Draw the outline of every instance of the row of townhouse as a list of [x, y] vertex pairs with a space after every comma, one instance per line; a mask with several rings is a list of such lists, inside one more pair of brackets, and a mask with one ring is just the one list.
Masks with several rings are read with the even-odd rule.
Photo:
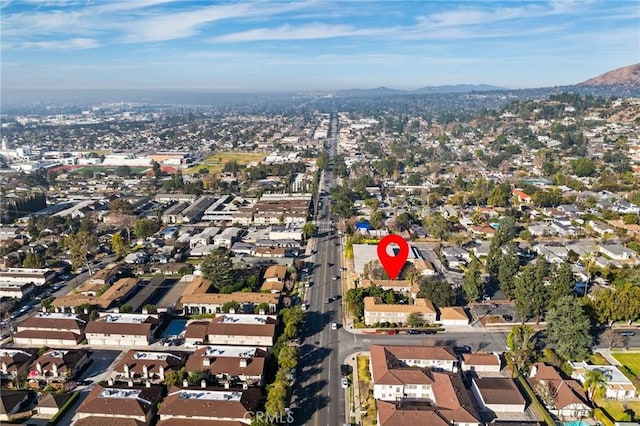
[[[451, 349], [446, 347], [419, 347], [370, 345], [370, 365], [374, 385], [374, 393], [378, 406], [378, 424], [386, 426], [404, 424], [408, 419], [415, 424], [483, 425], [489, 419], [523, 420], [527, 418], [527, 402], [512, 379], [501, 374], [501, 361], [499, 355], [478, 353], [462, 354], [459, 362]], [[533, 385], [541, 382], [551, 385], [553, 402], [549, 408], [553, 414], [563, 418], [581, 418], [589, 415], [592, 409], [580, 384], [571, 379], [565, 379], [552, 367], [539, 363], [533, 366], [529, 379]], [[456, 369], [458, 365], [464, 373], [471, 374], [470, 386], [466, 387]]]

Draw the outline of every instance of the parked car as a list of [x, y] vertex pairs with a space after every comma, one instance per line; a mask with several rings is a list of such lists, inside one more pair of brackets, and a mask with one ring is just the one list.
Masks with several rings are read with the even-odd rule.
[[331, 303], [333, 301], [332, 298], [326, 298], [325, 300], [325, 304]]
[[482, 299], [483, 301], [487, 301], [491, 300], [491, 297], [489, 295], [485, 294], [482, 295]]
[[513, 317], [510, 315], [505, 315], [507, 314], [503, 315], [502, 316], [502, 317], [504, 320], [509, 322], [513, 320]]
[[496, 303], [492, 303], [491, 306], [491, 308], [495, 309], [499, 307], [500, 306]]
[[471, 351], [471, 347], [467, 345], [458, 345], [453, 347], [454, 351], [454, 352], [461, 353], [470, 353]]
[[333, 330], [337, 330], [338, 328], [338, 324], [336, 323], [332, 323], [331, 325], [331, 329]]
[[349, 385], [349, 381], [348, 378], [344, 377], [341, 380], [341, 384], [342, 388], [347, 389]]

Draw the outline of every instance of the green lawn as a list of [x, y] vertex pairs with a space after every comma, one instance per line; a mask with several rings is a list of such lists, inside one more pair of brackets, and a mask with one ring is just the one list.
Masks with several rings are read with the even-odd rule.
[[[83, 166], [73, 169], [69, 174], [90, 173], [88, 172], [97, 173], [104, 173], [108, 175], [115, 175], [118, 170], [118, 166], [110, 166], [92, 165], [90, 166]], [[134, 166], [129, 167], [132, 175], [138, 175], [145, 171], [150, 169], [150, 167]]]
[[617, 401], [607, 400], [601, 399], [596, 401], [597, 405], [608, 413], [614, 420], [619, 421], [629, 421], [631, 420], [625, 412], [625, 404], [629, 410], [633, 410], [635, 414], [635, 419], [638, 419], [640, 416], [640, 401], [626, 401], [625, 403]]
[[611, 355], [623, 365], [630, 369], [637, 377], [640, 377], [640, 352], [636, 353], [615, 353]]
[[361, 424], [364, 426], [373, 426], [377, 420], [377, 415], [375, 401], [370, 393], [371, 385], [371, 377], [369, 369], [369, 357], [365, 356], [357, 356], [358, 382], [361, 404], [360, 409], [366, 409], [367, 415], [362, 415], [361, 420]]
[[595, 353], [591, 355], [590, 355], [587, 360], [588, 363], [594, 365], [609, 365], [609, 362], [599, 353]]
[[265, 159], [265, 154], [252, 152], [222, 152], [210, 156], [203, 160], [202, 162], [183, 171], [184, 174], [191, 174], [199, 172], [203, 167], [207, 168], [209, 172], [216, 173], [222, 171], [224, 167], [224, 164], [235, 160], [240, 165], [245, 165], [254, 162], [260, 162]]

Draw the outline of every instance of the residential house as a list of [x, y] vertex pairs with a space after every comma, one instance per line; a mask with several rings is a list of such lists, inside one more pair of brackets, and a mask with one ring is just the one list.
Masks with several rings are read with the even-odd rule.
[[[392, 346], [370, 345], [370, 351], [373, 357], [374, 351], [376, 356], [381, 357], [398, 367], [417, 367], [421, 369], [427, 368], [438, 371], [458, 372], [458, 359], [452, 348], [447, 346]], [[379, 388], [377, 393], [374, 387], [374, 397], [378, 399], [385, 399], [381, 396], [375, 396], [383, 393], [384, 388]]]
[[183, 352], [170, 351], [166, 352], [129, 350], [120, 360], [113, 370], [112, 377], [115, 381], [127, 381], [131, 380], [135, 383], [143, 383], [148, 381], [152, 383], [164, 383], [166, 375], [169, 371], [177, 371], [185, 365], [187, 354]]
[[420, 315], [422, 319], [430, 323], [436, 322], [437, 316], [437, 312], [430, 300], [423, 298], [416, 298], [414, 305], [406, 304], [384, 304], [381, 297], [364, 297], [364, 317], [365, 325], [370, 326], [379, 323], [386, 322], [400, 324], [406, 324], [409, 315], [416, 313]]
[[607, 234], [611, 235], [615, 235], [615, 228], [603, 222], [594, 220], [590, 220], [589, 223], [590, 228], [601, 236], [607, 235]]
[[30, 283], [0, 282], [0, 297], [5, 298], [3, 297], [21, 299], [26, 296], [32, 293], [36, 288], [34, 284]]
[[235, 242], [231, 248], [231, 252], [235, 255], [242, 255], [253, 256], [255, 251], [255, 245], [250, 243], [242, 242]]
[[538, 362], [532, 365], [528, 380], [534, 390], [540, 389], [541, 386], [547, 387], [550, 392], [553, 399], [552, 405], [543, 400], [550, 413], [560, 418], [570, 418], [579, 419], [591, 416], [592, 408], [582, 387], [575, 379], [564, 379], [561, 374], [555, 367]]
[[532, 204], [532, 198], [531, 196], [520, 189], [513, 189], [512, 192], [513, 196], [516, 198], [519, 203], [524, 204]]
[[623, 260], [629, 260], [637, 257], [637, 253], [633, 250], [626, 247], [620, 244], [598, 244], [599, 252], [603, 254], [614, 260], [622, 261]]
[[38, 402], [36, 409], [39, 417], [52, 418], [64, 405], [67, 400], [71, 397], [71, 393], [67, 392], [60, 393], [56, 392], [51, 392], [43, 396]]
[[458, 269], [462, 266], [472, 261], [469, 253], [466, 249], [459, 247], [444, 247], [440, 250], [445, 259], [449, 267], [453, 269]]
[[210, 345], [232, 345], [253, 346], [261, 348], [268, 348], [272, 346], [274, 342], [276, 327], [276, 320], [266, 315], [247, 315], [225, 314], [211, 320], [207, 332], [207, 340]]
[[284, 226], [275, 225], [271, 226], [267, 237], [271, 240], [292, 240], [301, 241], [304, 239], [303, 228], [300, 224], [292, 224], [294, 223]]
[[392, 290], [397, 293], [410, 297], [412, 299], [416, 299], [418, 293], [420, 289], [418, 283], [414, 281], [404, 280], [378, 280], [376, 279], [372, 280], [364, 279], [360, 281], [363, 288], [368, 288], [373, 285], [377, 286], [381, 288], [386, 291], [388, 290]]
[[32, 364], [28, 374], [28, 380], [35, 382], [62, 383], [77, 376], [85, 367], [90, 361], [90, 354], [87, 350], [79, 349], [54, 349], [45, 352]]
[[194, 247], [190, 249], [189, 254], [192, 257], [203, 257], [207, 255], [213, 251], [217, 248], [215, 245], [211, 244], [206, 244], [208, 245], [199, 245]]
[[212, 244], [214, 236], [217, 235], [221, 228], [215, 227], [208, 227], [199, 233], [192, 236], [189, 240], [189, 247], [192, 249], [199, 246], [204, 246]]
[[284, 287], [287, 275], [287, 267], [284, 265], [272, 265], [267, 267], [264, 273], [263, 278], [263, 284], [260, 291], [268, 291], [272, 293], [278, 293], [282, 291]]
[[238, 241], [239, 237], [242, 232], [241, 228], [234, 227], [225, 228], [220, 234], [213, 237], [213, 243], [215, 247], [220, 247], [231, 248], [236, 241]]
[[481, 223], [479, 224], [474, 224], [469, 227], [470, 231], [477, 236], [489, 238], [493, 237], [497, 232], [495, 228], [490, 225], [486, 223]]
[[29, 402], [31, 395], [31, 391], [17, 390], [3, 390], [0, 394], [0, 422], [15, 422], [19, 419], [29, 418], [32, 414], [29, 408]]
[[83, 314], [51, 313], [45, 312], [37, 312], [20, 323], [17, 327], [17, 332], [13, 335], [13, 339], [16, 344], [24, 345], [58, 347], [62, 346], [66, 347], [71, 346], [75, 346], [81, 342], [84, 336], [84, 331], [87, 325], [89, 315]]
[[420, 258], [414, 261], [413, 263], [417, 271], [421, 276], [425, 276], [429, 277], [437, 275], [437, 271], [432, 263], [425, 259]]
[[164, 386], [125, 387], [119, 386], [105, 386], [97, 384], [76, 410], [74, 426], [87, 426], [115, 424], [126, 421], [131, 422], [135, 421], [139, 424], [151, 424], [156, 414], [158, 405], [162, 398]]
[[228, 384], [232, 387], [244, 385], [261, 387], [263, 380], [267, 354], [265, 350], [254, 347], [240, 346], [212, 346], [208, 345], [199, 347], [189, 358], [185, 368], [187, 372], [201, 371], [206, 373], [212, 381], [219, 385]]
[[473, 408], [473, 403], [465, 398], [464, 394], [456, 393], [456, 389], [452, 387], [453, 393], [447, 395], [449, 388], [442, 385], [442, 404], [434, 405], [429, 402], [415, 401], [399, 401], [395, 402], [383, 401], [377, 401], [377, 425], [384, 426], [426, 425], [433, 426], [479, 426], [483, 424]]
[[123, 304], [139, 290], [139, 278], [128, 277], [119, 279], [98, 297], [95, 291], [99, 287], [95, 284], [88, 283], [82, 287], [90, 293], [86, 294], [96, 294], [88, 296], [81, 292], [80, 293], [57, 297], [51, 304], [57, 312], [67, 312], [79, 309], [86, 305], [94, 306], [101, 309], [108, 309]]
[[186, 275], [180, 280], [188, 283], [183, 292], [180, 301], [180, 306], [185, 314], [203, 314], [220, 313], [224, 304], [230, 302], [235, 302], [241, 305], [240, 312], [253, 313], [256, 307], [262, 304], [268, 305], [268, 311], [263, 314], [269, 314], [277, 312], [281, 298], [280, 294], [244, 292], [235, 292], [230, 294], [210, 293], [206, 292], [211, 288], [211, 282], [200, 276]]
[[370, 369], [372, 373], [374, 392], [378, 407], [378, 425], [404, 425], [408, 422], [415, 424], [443, 425], [480, 425], [481, 421], [471, 397], [464, 385], [460, 374], [450, 372], [457, 360], [451, 348], [370, 345]]
[[461, 370], [469, 372], [481, 373], [483, 376], [499, 374], [501, 370], [502, 366], [500, 355], [496, 353], [463, 353], [461, 356]]
[[503, 377], [482, 377], [472, 379], [472, 391], [477, 400], [480, 404], [482, 410], [497, 413], [525, 413], [526, 401], [513, 380], [514, 379]]
[[468, 325], [470, 321], [469, 317], [466, 311], [463, 307], [443, 307], [439, 308], [440, 314], [438, 319], [436, 322], [440, 323], [443, 326], [461, 326]]
[[159, 324], [158, 316], [139, 314], [119, 314], [110, 313], [104, 314], [95, 321], [90, 321], [85, 330], [85, 335], [87, 340], [90, 345], [101, 346], [114, 346], [127, 347], [139, 345], [146, 346], [151, 343], [155, 330]]
[[185, 387], [181, 388], [174, 386], [169, 391], [168, 395], [164, 400], [159, 411], [160, 421], [157, 426], [191, 425], [193, 421], [200, 424], [251, 425], [251, 419], [258, 408], [262, 395], [261, 390], [256, 388], [244, 389], [239, 390], [202, 387]]
[[28, 367], [36, 356], [37, 350], [31, 349], [18, 349], [0, 348], [0, 378], [2, 382], [15, 380], [20, 374], [28, 371]]
[[283, 258], [287, 257], [288, 250], [283, 247], [267, 247], [261, 246], [255, 248], [254, 255], [255, 257], [266, 258]]
[[46, 268], [9, 268], [4, 271], [0, 271], [0, 282], [13, 283], [30, 283], [38, 286], [42, 286], [54, 281], [56, 275], [56, 271]]
[[553, 263], [560, 264], [565, 262], [568, 258], [569, 253], [567, 248], [563, 246], [553, 246], [541, 244], [538, 244], [533, 247], [533, 250], [539, 255], [544, 257], [548, 262]]
[[571, 377], [582, 384], [587, 380], [586, 372], [593, 370], [597, 370], [602, 372], [606, 379], [605, 388], [605, 397], [607, 398], [621, 401], [633, 399], [637, 398], [637, 390], [632, 381], [625, 376], [616, 366], [606, 365], [593, 365], [582, 362], [569, 362], [573, 370]]

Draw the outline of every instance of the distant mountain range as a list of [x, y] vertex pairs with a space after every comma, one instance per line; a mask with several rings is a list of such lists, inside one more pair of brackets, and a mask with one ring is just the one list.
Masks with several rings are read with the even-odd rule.
[[483, 84], [473, 85], [475, 84], [459, 84], [457, 85], [426, 86], [413, 90], [401, 90], [384, 87], [380, 87], [372, 89], [349, 89], [336, 92], [336, 95], [343, 96], [380, 96], [410, 94], [424, 94], [447, 93], [464, 93], [477, 92], [498, 91], [507, 90], [507, 88]]
[[613, 70], [580, 83], [579, 86], [627, 86], [635, 88], [640, 88], [640, 63], [639, 63]]
[[[427, 86], [412, 90], [402, 90], [385, 87], [381, 87], [370, 89], [351, 89], [338, 91], [334, 94], [338, 96], [379, 96], [400, 95], [423, 94], [447, 94], [481, 92], [506, 91], [513, 91], [513, 89], [509, 89], [502, 87], [483, 84], [459, 84], [455, 85]], [[635, 64], [608, 72], [573, 86], [561, 86], [567, 91], [574, 89], [583, 89], [605, 87], [617, 87], [621, 89], [627, 89], [640, 90], [640, 64]], [[525, 91], [539, 89], [521, 89]], [[546, 88], [539, 88], [540, 91]]]

